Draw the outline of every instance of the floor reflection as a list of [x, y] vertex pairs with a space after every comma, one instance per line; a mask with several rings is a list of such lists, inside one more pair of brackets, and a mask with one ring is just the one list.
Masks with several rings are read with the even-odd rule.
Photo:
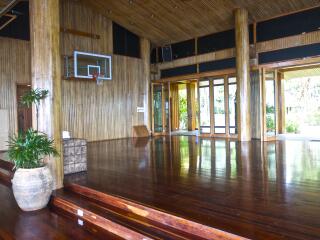
[[259, 230], [266, 231], [262, 226], [269, 225], [268, 230], [281, 227], [283, 236], [294, 236], [303, 239], [307, 239], [302, 233], [311, 231], [311, 239], [315, 236], [320, 238], [320, 203], [320, 142], [288, 141], [266, 142], [254, 141], [241, 143], [233, 140], [202, 138], [195, 136], [169, 136], [152, 138], [148, 140], [144, 139], [139, 142], [128, 139], [89, 143], [88, 154], [88, 173], [81, 180], [76, 180], [99, 190], [125, 197], [176, 213], [209, 225], [222, 228], [249, 237], [259, 239], [258, 234]]

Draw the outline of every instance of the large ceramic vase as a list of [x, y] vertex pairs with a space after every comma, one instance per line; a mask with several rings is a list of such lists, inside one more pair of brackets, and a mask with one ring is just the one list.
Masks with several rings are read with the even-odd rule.
[[45, 166], [40, 168], [30, 169], [19, 169], [15, 172], [14, 177], [12, 180], [12, 186], [14, 195], [17, 202], [20, 208], [25, 211], [33, 211], [41, 209], [47, 206], [52, 192], [53, 184], [53, 179], [49, 168]]

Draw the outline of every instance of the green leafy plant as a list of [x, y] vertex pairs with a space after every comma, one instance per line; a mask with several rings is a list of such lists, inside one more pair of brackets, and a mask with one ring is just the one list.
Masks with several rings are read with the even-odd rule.
[[35, 89], [25, 94], [21, 99], [21, 103], [30, 108], [34, 103], [36, 107], [37, 130], [32, 129], [28, 129], [25, 133], [20, 132], [19, 134], [14, 136], [9, 139], [8, 143], [9, 149], [8, 151], [9, 157], [15, 164], [15, 169], [24, 168], [28, 169], [42, 167], [44, 164], [43, 160], [45, 156], [57, 156], [58, 153], [54, 146], [54, 141], [49, 139], [47, 135], [38, 131], [38, 116], [40, 101], [44, 99], [48, 96], [49, 90]]
[[38, 89], [32, 89], [32, 90], [21, 97], [21, 103], [29, 108], [32, 107], [32, 104], [35, 104], [36, 108], [36, 113], [37, 123], [36, 121], [37, 130], [38, 132], [38, 121], [39, 109], [40, 101], [44, 99], [48, 96], [49, 92], [50, 91], [42, 89], [36, 88]]
[[15, 164], [16, 169], [20, 168], [24, 168], [28, 169], [41, 167], [44, 165], [43, 158], [50, 155], [57, 156], [58, 154], [57, 150], [54, 147], [53, 141], [48, 138], [46, 134], [36, 131], [32, 129], [28, 129], [25, 134], [20, 132], [17, 136], [10, 138], [9, 143], [9, 151], [8, 149], [9, 158], [13, 160]]
[[187, 127], [188, 118], [187, 101], [186, 96], [181, 96], [183, 97], [179, 97], [179, 112], [180, 128], [182, 129], [186, 129]]
[[274, 131], [275, 129], [275, 125], [274, 118], [272, 116], [268, 115], [267, 114], [266, 121], [266, 126], [268, 131]]
[[289, 133], [298, 133], [299, 131], [299, 124], [295, 122], [291, 121], [288, 121], [286, 125], [286, 132]]

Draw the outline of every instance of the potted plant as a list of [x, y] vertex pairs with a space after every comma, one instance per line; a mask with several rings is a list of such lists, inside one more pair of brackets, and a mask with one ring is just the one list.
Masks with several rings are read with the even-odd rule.
[[37, 130], [29, 129], [24, 133], [21, 132], [17, 135], [10, 138], [9, 143], [9, 148], [8, 153], [10, 160], [14, 162], [15, 168], [14, 178], [12, 180], [12, 187], [15, 198], [20, 208], [25, 211], [32, 211], [42, 209], [47, 205], [51, 195], [53, 186], [53, 179], [50, 170], [46, 165], [44, 159], [47, 156], [53, 155], [54, 156], [58, 155], [57, 151], [54, 147], [53, 140], [50, 140], [47, 135], [38, 131], [38, 112], [40, 101], [48, 96], [48, 90], [35, 89], [24, 95], [21, 102], [29, 107], [35, 104], [37, 112]]

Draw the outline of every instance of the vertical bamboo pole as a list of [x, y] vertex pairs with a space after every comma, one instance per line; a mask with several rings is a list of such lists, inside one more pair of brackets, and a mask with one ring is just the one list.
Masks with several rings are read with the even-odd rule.
[[[48, 158], [48, 165], [51, 170], [54, 180], [54, 188], [57, 189], [63, 187], [63, 163], [61, 136], [61, 121], [60, 117], [61, 105], [61, 73], [60, 64], [61, 60], [60, 53], [60, 43], [59, 0], [30, 0], [30, 19], [31, 55], [31, 61], [32, 83], [32, 88], [40, 88], [49, 90], [49, 97], [41, 102], [39, 110], [39, 131], [46, 133], [51, 138], [55, 140], [55, 145], [61, 156]], [[33, 113], [33, 119], [36, 120], [35, 113]], [[33, 126], [35, 127], [35, 121], [33, 121]]]

